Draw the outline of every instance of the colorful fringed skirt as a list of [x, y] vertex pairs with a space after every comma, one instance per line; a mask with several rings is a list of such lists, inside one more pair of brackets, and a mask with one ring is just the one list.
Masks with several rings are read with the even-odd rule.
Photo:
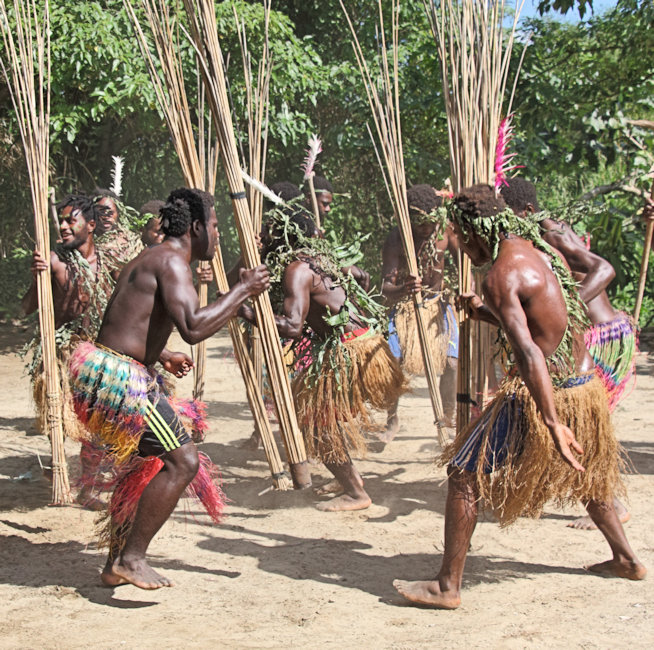
[[567, 464], [556, 450], [549, 431], [529, 391], [520, 378], [507, 378], [493, 399], [484, 409], [480, 417], [459, 433], [454, 441], [443, 453], [442, 462], [475, 474], [480, 497], [495, 513], [504, 527], [522, 516], [539, 517], [546, 502], [553, 500], [559, 505], [580, 501], [584, 503], [590, 500], [607, 501], [625, 491], [619, 473], [623, 464], [620, 447], [613, 433], [605, 390], [592, 371], [569, 379], [554, 389], [555, 405], [559, 421], [569, 427], [584, 450], [579, 460], [586, 472], [579, 472]]
[[596, 365], [596, 371], [607, 391], [609, 400], [609, 407], [612, 412], [621, 399], [630, 380], [634, 374], [635, 368], [635, 355], [638, 350], [638, 329], [632, 318], [623, 312], [619, 312], [614, 320], [593, 325], [585, 332], [585, 343]]
[[[98, 345], [86, 342], [80, 344], [71, 356], [69, 366], [74, 408], [79, 419], [96, 438], [98, 448], [102, 448], [103, 458], [99, 465], [100, 471], [110, 468], [114, 478], [109, 486], [115, 488], [101, 534], [101, 545], [109, 545], [113, 554], [119, 552], [123, 545], [136, 512], [138, 501], [143, 491], [165, 464], [160, 457], [190, 442], [192, 436], [202, 435], [206, 428], [204, 405], [198, 402], [177, 400], [170, 395], [163, 377], [135, 360]], [[198, 473], [186, 490], [186, 495], [199, 499], [213, 520], [219, 522], [224, 503], [224, 496], [218, 486], [218, 470], [205, 455], [201, 454]]]
[[387, 410], [407, 389], [406, 380], [398, 361], [392, 354], [384, 337], [366, 327], [346, 334], [341, 340], [331, 345], [314, 341], [311, 365], [303, 369], [293, 380], [293, 390], [299, 425], [303, 433], [308, 456], [320, 460], [324, 463], [337, 464], [347, 463], [351, 455], [364, 455], [366, 451], [364, 429], [376, 429], [371, 410]]
[[[431, 354], [437, 375], [443, 374], [448, 357], [458, 358], [458, 324], [451, 304], [442, 298], [441, 293], [437, 295], [424, 301], [423, 306]], [[405, 300], [394, 306], [389, 319], [389, 344], [394, 355], [401, 359], [403, 368], [409, 375], [423, 375], [425, 371], [415, 315], [414, 301]]]

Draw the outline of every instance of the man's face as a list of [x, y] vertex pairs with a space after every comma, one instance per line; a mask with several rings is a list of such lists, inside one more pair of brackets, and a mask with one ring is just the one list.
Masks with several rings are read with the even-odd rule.
[[210, 214], [205, 229], [204, 241], [201, 242], [200, 253], [200, 260], [209, 261], [213, 259], [219, 239], [219, 235], [217, 227], [217, 219], [214, 207], [211, 207]]
[[474, 266], [482, 266], [491, 260], [490, 252], [483, 242], [478, 236], [467, 229], [464, 233], [459, 224], [453, 221], [452, 223], [454, 231], [458, 239], [459, 244]]
[[333, 197], [332, 193], [328, 192], [317, 192], [316, 197], [318, 205], [319, 214], [322, 221], [325, 216], [331, 211], [331, 205], [333, 201]]
[[415, 238], [422, 241], [428, 239], [434, 232], [436, 228], [436, 224], [432, 222], [425, 222], [417, 224], [412, 221], [411, 224], [412, 232]]
[[108, 208], [108, 213], [101, 217], [102, 227], [104, 232], [112, 230], [118, 219], [118, 212], [116, 204], [112, 198], [108, 197], [103, 197], [97, 203]]
[[95, 221], [86, 222], [80, 210], [75, 209], [71, 206], [66, 206], [61, 212], [59, 217], [60, 223], [60, 231], [63, 248], [70, 250], [76, 250], [90, 239], [95, 228]]
[[164, 235], [161, 231], [161, 222], [159, 218], [153, 217], [148, 222], [142, 234], [141, 238], [144, 245], [148, 247], [161, 243], [163, 241]]

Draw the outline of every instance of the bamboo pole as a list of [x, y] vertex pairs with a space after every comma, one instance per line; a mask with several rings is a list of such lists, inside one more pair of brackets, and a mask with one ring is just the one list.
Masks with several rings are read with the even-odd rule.
[[[633, 318], [638, 325], [647, 277], [652, 238], [654, 235], [654, 219], [650, 219], [647, 224], [640, 272], [638, 289], [636, 303]], [[650, 200], [654, 201], [654, 181], [650, 191]]]
[[320, 229], [321, 227], [320, 218], [320, 214], [313, 180], [313, 176], [309, 176], [307, 180], [309, 186], [312, 206], [312, 209], [314, 214], [314, 218], [317, 228]]
[[[130, 0], [124, 0], [124, 4], [132, 21], [142, 53], [148, 63], [148, 67], [160, 106], [167, 122], [186, 182], [191, 187], [205, 188], [212, 193], [215, 187], [218, 159], [217, 147], [211, 147], [207, 144], [211, 139], [211, 122], [205, 132], [202, 120], [204, 113], [204, 92], [200, 93], [198, 100], [200, 119], [199, 139], [196, 147], [185, 88], [181, 63], [175, 49], [177, 38], [173, 31], [173, 24], [165, 0], [140, 0], [153, 34], [159, 63], [164, 78], [163, 83], [147, 41]], [[275, 488], [281, 490], [291, 489], [292, 485], [284, 469], [266, 412], [259, 384], [249, 359], [241, 330], [233, 318], [228, 325], [237, 360], [243, 376], [249, 405], [263, 440], [264, 448]], [[218, 288], [221, 293], [227, 293], [229, 288], [219, 245], [211, 264]]]
[[[0, 29], [5, 47], [0, 62], [17, 118], [29, 175], [35, 222], [35, 234], [37, 249], [46, 260], [50, 260], [50, 239], [48, 217], [49, 131], [50, 89], [50, 31], [49, 2], [41, 3], [34, 0], [14, 0], [12, 16], [4, 0], [0, 0]], [[62, 420], [62, 395], [56, 350], [51, 274], [49, 270], [37, 276], [39, 319], [45, 378], [47, 410], [46, 426], [52, 449], [52, 468], [53, 472], [52, 505], [64, 505], [72, 502], [64, 446], [64, 436]]]
[[[244, 261], [247, 268], [253, 268], [261, 264], [251, 215], [243, 182], [227, 93], [222, 54], [219, 41], [213, 0], [184, 0], [184, 5], [189, 16], [191, 36], [199, 60], [208, 99], [220, 145], [221, 157], [230, 192], [236, 225]], [[297, 421], [292, 394], [268, 292], [255, 297], [253, 303], [257, 321], [261, 332], [265, 359], [270, 378], [281, 431], [296, 487], [304, 487], [309, 484], [304, 443]]]
[[[384, 26], [384, 19], [381, 0], [378, 0], [378, 35], [381, 41], [381, 56], [379, 79], [382, 89], [380, 93], [363, 54], [356, 32], [343, 2], [339, 0], [353, 36], [353, 48], [363, 80], [376, 129], [388, 178], [385, 185], [391, 190], [390, 197], [401, 236], [409, 273], [415, 276], [419, 275], [407, 200], [402, 140], [401, 119], [399, 107], [399, 2], [392, 0], [392, 54], [393, 60], [392, 75], [389, 67]], [[423, 315], [423, 299], [421, 294], [413, 294], [413, 301], [418, 333], [439, 444], [445, 446], [447, 439], [442, 429], [443, 411], [437, 376], [428, 341], [428, 334]], [[386, 176], [382, 165], [382, 173]]]

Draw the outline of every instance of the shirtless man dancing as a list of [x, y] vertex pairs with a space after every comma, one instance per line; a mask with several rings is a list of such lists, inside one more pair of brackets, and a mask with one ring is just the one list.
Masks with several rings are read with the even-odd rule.
[[461, 433], [444, 455], [449, 462], [445, 526], [445, 545], [441, 569], [434, 580], [417, 582], [394, 581], [395, 588], [411, 602], [447, 609], [458, 608], [465, 560], [477, 518], [478, 499], [483, 498], [493, 507], [502, 525], [509, 524], [521, 515], [538, 515], [547, 501], [579, 499], [608, 542], [614, 556], [606, 562], [587, 567], [591, 572], [637, 580], [645, 578], [646, 570], [631, 550], [611, 500], [620, 483], [617, 443], [613, 437], [605, 391], [594, 374], [593, 363], [583, 343], [583, 309], [567, 267], [543, 241], [533, 225], [517, 218], [489, 186], [480, 185], [465, 189], [452, 203], [450, 214], [462, 247], [476, 266], [492, 263], [483, 283], [486, 305], [475, 295], [464, 297], [471, 316], [500, 324], [515, 360], [515, 368], [480, 417]]
[[[128, 582], [144, 589], [155, 589], [172, 585], [171, 581], [155, 572], [148, 564], [145, 557], [150, 541], [171, 514], [180, 496], [202, 469], [196, 448], [179, 418], [181, 414], [167, 398], [151, 366], [160, 360], [166, 369], [181, 377], [192, 365], [187, 355], [164, 350], [173, 326], [187, 343], [194, 344], [211, 336], [236, 315], [244, 301], [265, 291], [269, 285], [269, 274], [263, 266], [240, 272], [240, 281], [226, 294], [204, 308], [199, 307], [190, 265], [194, 260], [212, 260], [218, 239], [217, 224], [212, 196], [199, 190], [182, 188], [172, 192], [160, 214], [165, 240], [157, 247], [147, 249], [123, 268], [110, 301], [95, 345], [89, 343], [81, 345], [72, 357], [70, 365], [77, 416], [109, 447], [117, 466], [146, 457], [136, 470], [142, 477], [140, 495], [126, 486], [135, 473], [127, 474], [113, 494], [109, 535], [109, 556], [102, 574], [104, 585], [114, 586]], [[118, 520], [114, 502], [131, 496], [137, 505], [129, 521]], [[202, 490], [195, 490], [205, 506]], [[209, 489], [206, 481], [202, 489]]]

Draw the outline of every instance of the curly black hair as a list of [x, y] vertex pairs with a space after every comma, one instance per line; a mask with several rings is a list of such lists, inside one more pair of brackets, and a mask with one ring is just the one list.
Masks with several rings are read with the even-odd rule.
[[530, 182], [521, 178], [510, 178], [506, 180], [509, 185], [502, 185], [500, 192], [506, 203], [514, 212], [518, 213], [527, 209], [528, 204], [532, 205], [535, 212], [539, 212], [536, 190], [535, 186]]
[[158, 217], [160, 213], [161, 208], [165, 205], [165, 202], [157, 199], [152, 199], [141, 206], [139, 210], [139, 215], [142, 217], [148, 214]]
[[101, 235], [101, 218], [111, 211], [108, 207], [98, 204], [93, 197], [80, 193], [75, 194], [70, 194], [64, 197], [56, 206], [59, 213], [65, 208], [70, 206], [74, 210], [79, 210], [83, 217], [87, 223], [94, 221], [96, 224], [96, 233]]
[[207, 225], [210, 211], [214, 204], [214, 199], [212, 195], [201, 190], [183, 187], [172, 191], [160, 212], [162, 222], [161, 229], [166, 236], [179, 237], [185, 234], [193, 222], [198, 220]]
[[462, 191], [453, 198], [453, 202], [464, 215], [474, 219], [482, 217], [491, 217], [505, 210], [507, 206], [503, 198], [496, 196], [494, 188], [485, 184], [478, 184], [463, 189]]
[[[333, 189], [331, 184], [325, 177], [321, 176], [314, 176], [313, 179], [314, 190], [318, 193], [321, 192], [328, 192], [333, 194]], [[309, 192], [308, 184], [306, 184], [305, 189], [305, 193]]]
[[302, 195], [302, 193], [299, 187], [291, 182], [287, 181], [279, 181], [271, 186], [270, 189], [285, 202], [288, 202]]
[[407, 189], [407, 198], [410, 215], [428, 215], [432, 213], [434, 209], [441, 206], [443, 202], [442, 196], [438, 195], [433, 187], [427, 184], [416, 184]]
[[114, 200], [119, 200], [119, 198], [112, 190], [104, 188], [95, 187], [92, 192], [91, 196], [96, 199], [103, 198], [110, 198]]

